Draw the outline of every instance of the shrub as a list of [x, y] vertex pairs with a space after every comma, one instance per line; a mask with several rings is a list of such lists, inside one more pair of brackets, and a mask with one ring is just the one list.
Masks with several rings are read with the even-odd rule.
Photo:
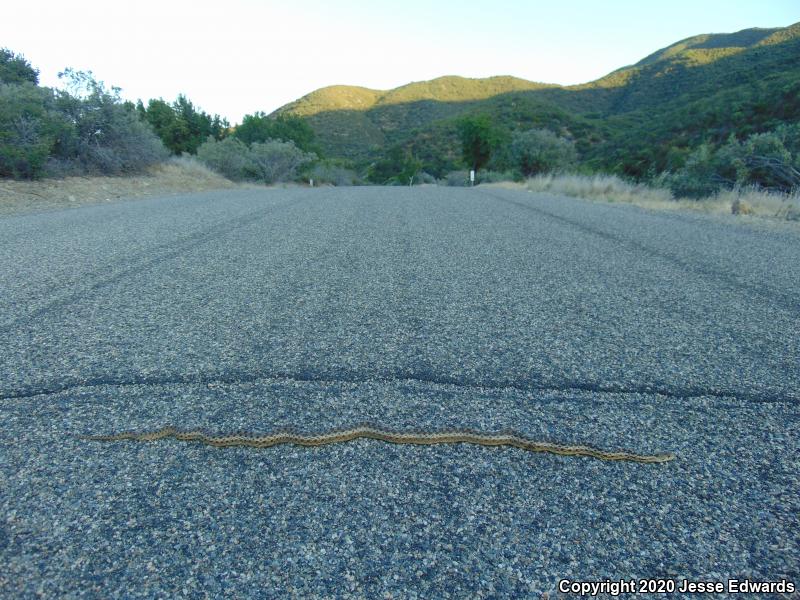
[[703, 144], [690, 154], [682, 168], [676, 173], [665, 178], [670, 188], [676, 196], [681, 197], [699, 198], [711, 195], [717, 192], [732, 174], [734, 178], [730, 185], [734, 185], [739, 176], [737, 173], [743, 166], [732, 160], [718, 161], [712, 148], [707, 144]]
[[67, 124], [52, 110], [52, 95], [49, 91], [38, 87], [32, 83], [22, 84], [0, 84], [0, 176], [30, 179], [41, 177], [44, 173], [45, 166], [58, 134]]
[[791, 153], [786, 147], [781, 135], [777, 132], [767, 132], [749, 136], [744, 145], [743, 159], [747, 169], [746, 174], [738, 183], [744, 183], [754, 185], [767, 189], [788, 191], [800, 185], [800, 155], [794, 160]]
[[437, 181], [433, 175], [429, 173], [424, 171], [420, 171], [417, 175], [417, 180], [419, 184], [435, 184]]
[[703, 144], [690, 154], [684, 166], [676, 173], [669, 177], [669, 184], [675, 194], [682, 197], [701, 198], [712, 195], [722, 190], [751, 186], [769, 190], [787, 192], [800, 185], [800, 154], [791, 152], [800, 137], [800, 126], [783, 126], [772, 132], [753, 134], [741, 143], [732, 135], [726, 143], [717, 149], [707, 144]]
[[308, 173], [309, 177], [314, 179], [315, 184], [328, 184], [336, 186], [350, 186], [358, 184], [358, 177], [355, 171], [346, 168], [342, 166], [327, 162], [322, 162], [315, 165]]
[[220, 141], [210, 137], [198, 150], [197, 156], [199, 160], [222, 175], [233, 180], [256, 180], [267, 184], [290, 180], [296, 178], [298, 169], [316, 159], [315, 155], [301, 151], [291, 142], [283, 142], [272, 140], [262, 143], [254, 143], [249, 147], [235, 137], [230, 137]]
[[244, 180], [251, 176], [252, 170], [250, 153], [248, 147], [241, 141], [233, 137], [229, 137], [219, 141], [210, 136], [198, 149], [197, 154], [198, 159], [208, 167], [229, 179], [236, 181]]
[[447, 174], [445, 180], [445, 185], [453, 187], [464, 187], [470, 185], [469, 176], [469, 172], [465, 171], [454, 171]]
[[269, 140], [262, 143], [253, 143], [250, 147], [250, 167], [255, 179], [267, 184], [292, 180], [296, 177], [298, 169], [316, 159], [316, 155], [302, 151], [291, 141], [285, 142], [274, 140]]
[[573, 167], [577, 161], [577, 154], [574, 142], [558, 136], [549, 130], [537, 129], [532, 129], [527, 131], [520, 131], [513, 134], [509, 152], [512, 163], [526, 176], [554, 172], [565, 171]]
[[38, 74], [24, 59], [6, 50], [0, 50], [0, 78], [13, 83], [0, 83], [0, 176], [34, 179], [46, 174], [60, 176], [77, 173], [92, 173], [108, 175], [136, 173], [166, 158], [166, 150], [150, 128], [140, 120], [132, 105], [121, 100], [118, 88], [107, 89], [88, 72], [68, 70], [58, 75], [66, 80], [69, 91], [55, 91], [36, 86]]
[[64, 117], [68, 125], [53, 149], [53, 157], [63, 163], [71, 164], [76, 171], [107, 175], [114, 175], [138, 173], [150, 166], [166, 159], [168, 153], [159, 139], [146, 124], [141, 121], [133, 108], [123, 103], [120, 97], [118, 88], [107, 90], [102, 82], [96, 81], [90, 72], [73, 71], [69, 69], [59, 76], [66, 78], [72, 93], [61, 92], [56, 95], [55, 107]]

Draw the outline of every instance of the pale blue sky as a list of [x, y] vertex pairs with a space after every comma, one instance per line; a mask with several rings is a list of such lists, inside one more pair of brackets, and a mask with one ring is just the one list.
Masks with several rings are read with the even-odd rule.
[[68, 66], [93, 71], [100, 80], [123, 88], [123, 96], [131, 99], [161, 97], [172, 101], [181, 91], [203, 109], [239, 121], [243, 114], [262, 110], [268, 112], [319, 87], [340, 83], [383, 89], [449, 74], [476, 77], [506, 74], [549, 83], [574, 84], [592, 80], [678, 40], [698, 33], [729, 32], [751, 27], [781, 27], [800, 21], [800, 3], [796, 0], [674, 0], [670, 2], [565, 0], [553, 2], [495, 0], [488, 2], [406, 0], [400, 3], [375, 0], [289, 1], [226, 0], [220, 2], [79, 0], [68, 2], [10, 1], [4, 6], [0, 29], [0, 44], [22, 53], [39, 69], [44, 85], [57, 85], [57, 72]]

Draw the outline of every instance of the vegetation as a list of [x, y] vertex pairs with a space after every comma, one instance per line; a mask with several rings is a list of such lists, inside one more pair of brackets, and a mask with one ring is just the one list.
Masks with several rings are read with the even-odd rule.
[[252, 172], [255, 179], [266, 184], [291, 180], [295, 178], [299, 168], [312, 162], [317, 158], [314, 154], [304, 152], [291, 141], [284, 142], [279, 140], [269, 140], [259, 143], [253, 143], [250, 147], [250, 158], [252, 166]]
[[252, 174], [248, 146], [233, 136], [219, 141], [210, 136], [207, 141], [198, 148], [197, 157], [201, 162], [214, 171], [233, 181], [240, 181], [248, 179]]
[[0, 82], [7, 84], [18, 84], [27, 83], [38, 84], [38, 70], [32, 67], [28, 61], [21, 55], [17, 54], [6, 48], [0, 49]]
[[457, 126], [461, 142], [463, 162], [473, 170], [477, 172], [488, 164], [495, 149], [506, 141], [506, 137], [493, 123], [490, 117], [486, 115], [463, 117], [457, 122]]
[[[800, 23], [783, 29], [751, 29], [731, 34], [703, 35], [683, 40], [592, 83], [569, 87], [549, 86], [512, 78], [468, 79], [451, 76], [385, 91], [339, 86], [321, 89], [275, 112], [304, 118], [316, 133], [318, 143], [328, 156], [350, 161], [365, 171], [379, 165], [380, 176], [388, 180], [400, 173], [402, 162], [395, 159], [408, 153], [422, 162], [422, 170], [443, 179], [447, 173], [479, 166], [483, 169], [523, 171], [527, 168], [511, 155], [509, 144], [488, 144], [479, 131], [464, 152], [465, 133], [462, 123], [482, 120], [509, 139], [531, 129], [546, 130], [574, 144], [577, 168], [584, 172], [607, 172], [638, 181], [651, 181], [668, 172], [675, 192], [695, 196], [745, 183], [786, 190], [793, 185], [793, 171], [775, 168], [775, 160], [786, 162], [786, 156], [762, 146], [774, 135], [780, 137], [779, 127], [800, 122]], [[768, 135], [747, 162], [747, 177], [716, 171], [713, 181], [704, 181], [705, 190], [695, 186], [707, 172], [708, 161], [731, 162], [725, 155], [732, 151], [731, 135], [746, 149], [755, 133]], [[758, 156], [768, 160], [758, 168]], [[782, 142], [793, 158], [798, 155]]]
[[121, 100], [119, 87], [108, 89], [90, 73], [67, 69], [61, 74], [66, 90], [56, 90], [38, 86], [38, 73], [23, 56], [3, 48], [0, 52], [0, 177], [26, 179], [77, 174], [117, 175], [138, 173], [166, 160], [170, 152], [178, 156], [198, 153], [203, 163], [229, 178], [270, 183], [295, 179], [300, 168], [315, 160], [314, 132], [304, 120], [290, 115], [273, 118], [260, 113], [248, 115], [230, 138], [231, 127], [226, 120], [202, 111], [182, 94], [171, 104], [160, 98], [134, 104]]
[[558, 136], [550, 131], [542, 129], [533, 129], [526, 131], [518, 131], [514, 133], [509, 150], [512, 163], [524, 176], [528, 176], [559, 171], [565, 171], [573, 167], [577, 161], [577, 154], [574, 142]]
[[159, 140], [147, 126], [140, 121], [132, 107], [122, 102], [117, 87], [109, 90], [90, 73], [70, 70], [60, 74], [67, 84], [68, 91], [59, 91], [37, 86], [38, 76], [25, 60], [7, 51], [3, 51], [4, 68], [0, 85], [0, 176], [35, 180], [46, 175], [91, 174], [114, 175], [136, 173], [165, 159], [167, 152]]
[[279, 110], [279, 114], [291, 114], [306, 117], [335, 110], [343, 111], [348, 110], [361, 111], [398, 104], [406, 104], [429, 100], [440, 102], [462, 102], [468, 100], [482, 100], [506, 93], [527, 90], [547, 88], [556, 86], [537, 83], [509, 76], [499, 76], [482, 79], [470, 79], [454, 76], [446, 76], [427, 81], [415, 82], [387, 91], [383, 91], [354, 86], [331, 86], [317, 90], [293, 102]]
[[720, 190], [751, 186], [769, 191], [786, 191], [800, 188], [800, 124], [778, 126], [773, 132], [752, 134], [741, 142], [732, 134], [726, 143], [718, 147], [705, 142], [690, 154], [683, 167], [674, 174], [666, 178], [674, 192], [680, 196], [693, 197], [707, 196]]
[[413, 185], [415, 178], [422, 169], [422, 162], [410, 151], [399, 146], [395, 146], [387, 152], [386, 156], [371, 164], [367, 170], [367, 181], [381, 185]]
[[677, 199], [663, 181], [654, 181], [650, 183], [633, 183], [612, 175], [604, 175], [548, 174], [535, 176], [526, 180], [523, 186], [530, 191], [551, 193], [613, 203], [628, 203], [656, 210], [692, 210], [710, 213], [767, 216], [785, 220], [800, 221], [800, 193], [788, 194], [768, 191], [750, 186], [717, 191], [705, 197], [688, 200]]
[[146, 106], [140, 100], [136, 106], [136, 110], [144, 122], [149, 124], [171, 153], [179, 156], [184, 153], [195, 154], [200, 145], [210, 136], [218, 140], [223, 139], [228, 133], [230, 126], [227, 120], [215, 115], [210, 115], [195, 107], [191, 101], [183, 95], [179, 95], [175, 102], [170, 104], [161, 99], [151, 99]]
[[704, 198], [745, 189], [784, 195], [800, 186], [800, 23], [783, 29], [751, 29], [729, 34], [701, 35], [683, 40], [587, 85], [564, 87], [537, 83], [511, 77], [479, 79], [444, 77], [384, 91], [338, 85], [318, 90], [268, 115], [257, 111], [232, 128], [226, 120], [202, 111], [183, 95], [171, 103], [159, 99], [133, 104], [121, 101], [118, 88], [109, 89], [86, 73], [65, 70], [66, 92], [39, 86], [38, 72], [23, 56], [6, 49], [0, 50], [0, 177], [29, 178], [75, 173], [120, 174], [138, 172], [172, 154], [196, 154], [203, 163], [232, 179], [271, 182], [310, 177], [320, 183], [347, 185], [364, 180], [378, 184], [411, 184], [438, 180], [457, 185], [465, 184], [469, 168], [477, 171], [476, 183], [533, 178], [567, 172], [614, 175], [639, 190], [667, 189], [673, 197]]
[[274, 118], [268, 116], [261, 111], [251, 115], [245, 115], [241, 124], [235, 128], [233, 135], [246, 144], [261, 143], [271, 140], [278, 140], [286, 142], [291, 141], [300, 149], [307, 152], [319, 152], [314, 142], [315, 135], [313, 130], [307, 122], [298, 117], [290, 115], [279, 115]]
[[294, 180], [298, 176], [298, 169], [316, 160], [316, 155], [302, 151], [290, 141], [269, 140], [248, 145], [233, 136], [219, 141], [210, 136], [207, 141], [198, 148], [198, 159], [211, 169], [234, 181], [256, 181], [267, 184]]

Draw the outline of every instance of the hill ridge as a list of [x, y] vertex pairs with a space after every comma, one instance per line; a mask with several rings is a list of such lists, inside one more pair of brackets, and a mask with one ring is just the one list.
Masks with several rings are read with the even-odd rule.
[[[512, 75], [497, 75], [481, 78], [468, 77], [457, 75], [444, 75], [428, 80], [413, 81], [390, 89], [378, 89], [355, 85], [339, 84], [319, 88], [275, 110], [272, 115], [289, 113], [301, 116], [310, 116], [331, 110], [364, 110], [390, 103], [432, 100], [444, 102], [451, 101], [455, 102], [485, 99], [504, 93], [537, 89], [552, 89], [577, 90], [590, 88], [619, 87], [625, 84], [639, 69], [662, 62], [688, 57], [691, 62], [700, 63], [704, 58], [709, 61], [747, 49], [776, 44], [800, 36], [800, 22], [783, 28], [749, 28], [731, 33], [700, 34], [686, 38], [654, 52], [633, 64], [621, 67], [595, 80], [573, 85], [564, 85], [534, 81]], [[462, 90], [456, 99], [446, 91], [446, 83], [472, 84], [472, 89]], [[445, 93], [437, 95], [425, 93], [437, 87]], [[475, 93], [475, 87], [484, 88], [481, 93]], [[494, 94], [486, 94], [486, 88], [493, 89]]]
[[272, 113], [304, 117], [317, 134], [317, 139], [326, 156], [350, 161], [357, 167], [371, 164], [392, 147], [401, 146], [421, 158], [427, 171], [438, 176], [460, 166], [455, 120], [467, 114], [486, 113], [505, 132], [534, 127], [545, 128], [576, 141], [579, 152], [589, 166], [636, 177], [678, 167], [693, 148], [706, 141], [717, 143], [733, 134], [742, 137], [800, 119], [800, 22], [783, 28], [748, 28], [734, 33], [702, 34], [680, 40], [639, 60], [588, 83], [566, 86], [536, 82], [510, 75], [476, 78], [448, 75], [429, 80], [412, 82], [385, 91], [346, 85], [322, 87]]

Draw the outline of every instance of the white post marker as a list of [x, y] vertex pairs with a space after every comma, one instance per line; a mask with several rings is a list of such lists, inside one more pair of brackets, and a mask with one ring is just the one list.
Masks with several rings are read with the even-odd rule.
[[314, 180], [312, 179], [310, 179], [309, 182], [310, 187], [313, 187], [314, 185]]
[[475, 172], [474, 170], [470, 170], [470, 184], [471, 186], [474, 185], [475, 177]]

